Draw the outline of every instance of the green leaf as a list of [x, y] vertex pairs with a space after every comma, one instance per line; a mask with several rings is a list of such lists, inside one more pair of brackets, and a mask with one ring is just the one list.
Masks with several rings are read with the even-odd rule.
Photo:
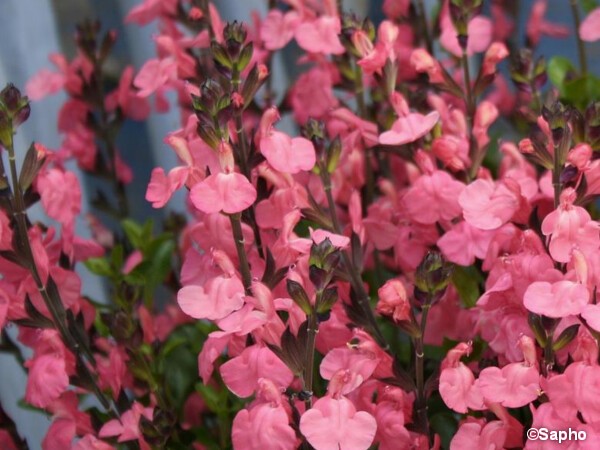
[[165, 365], [167, 369], [164, 374], [164, 379], [167, 391], [174, 404], [178, 409], [182, 408], [185, 401], [194, 388], [194, 384], [196, 383], [198, 378], [197, 359], [196, 354], [191, 353], [190, 349], [180, 346], [170, 352], [164, 361]]
[[107, 337], [111, 335], [111, 331], [109, 327], [105, 324], [101, 316], [101, 312], [97, 309], [96, 312], [94, 320], [94, 327], [97, 332], [103, 337]]
[[595, 0], [581, 0], [581, 5], [586, 15], [588, 14], [593, 10], [598, 7], [598, 2]]
[[142, 234], [142, 227], [131, 219], [126, 219], [121, 222], [124, 231], [129, 241], [135, 249], [139, 249], [143, 245]]
[[559, 89], [560, 92], [562, 93], [564, 89], [563, 85], [569, 74], [576, 72], [576, 70], [569, 59], [565, 57], [560, 56], [556, 56], [551, 58], [548, 64], [547, 70], [548, 76], [552, 84]]
[[210, 386], [205, 385], [201, 383], [197, 383], [196, 388], [197, 392], [201, 395], [206, 405], [211, 411], [215, 412], [219, 411], [221, 407], [220, 402], [220, 395], [215, 389]]
[[144, 298], [149, 301], [152, 297], [157, 286], [162, 283], [171, 270], [172, 255], [173, 255], [175, 248], [175, 241], [170, 240], [160, 243], [160, 244], [149, 260], [149, 266], [146, 279], [147, 283], [144, 290]]
[[574, 106], [582, 110], [586, 108], [592, 102], [600, 100], [600, 79], [590, 74], [587, 74], [582, 77], [567, 81], [564, 82], [563, 99]]
[[464, 267], [456, 265], [452, 274], [452, 282], [458, 292], [462, 305], [466, 308], [473, 308], [480, 296], [480, 284], [483, 283], [483, 278], [478, 270], [474, 266]]
[[96, 275], [109, 277], [113, 275], [113, 271], [108, 261], [102, 257], [97, 258], [90, 258], [83, 263], [89, 271]]
[[434, 432], [440, 436], [442, 448], [449, 448], [452, 437], [456, 434], [458, 427], [458, 423], [456, 418], [451, 412], [442, 412], [433, 415], [430, 419], [430, 425]]
[[124, 250], [122, 245], [118, 244], [113, 249], [111, 253], [111, 260], [113, 268], [120, 270], [122, 267], [124, 263]]

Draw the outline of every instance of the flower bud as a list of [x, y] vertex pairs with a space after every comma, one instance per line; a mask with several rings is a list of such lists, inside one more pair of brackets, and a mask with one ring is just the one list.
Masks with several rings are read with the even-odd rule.
[[410, 310], [410, 305], [405, 287], [401, 281], [397, 279], [392, 279], [385, 283], [378, 291], [379, 300], [376, 307], [376, 312], [382, 315], [391, 317], [396, 323], [403, 321], [407, 321], [411, 319]]
[[427, 304], [432, 304], [440, 299], [449, 284], [452, 271], [452, 265], [444, 260], [442, 256], [439, 252], [429, 252], [417, 268], [415, 279], [415, 297], [420, 303]]
[[232, 61], [237, 62], [241, 52], [242, 47], [246, 40], [247, 36], [247, 32], [244, 24], [236, 21], [232, 23], [227, 23], [223, 30], [223, 35], [226, 49], [229, 56]]
[[26, 121], [30, 114], [30, 105], [27, 97], [21, 95], [21, 92], [10, 82], [0, 93], [0, 144], [5, 147], [12, 145], [12, 138], [16, 128], [22, 123]]

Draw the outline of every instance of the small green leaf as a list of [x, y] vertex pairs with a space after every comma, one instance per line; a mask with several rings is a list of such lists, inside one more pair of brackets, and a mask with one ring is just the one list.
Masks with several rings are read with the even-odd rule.
[[111, 253], [111, 260], [113, 268], [120, 270], [123, 266], [124, 262], [124, 250], [122, 245], [118, 244], [113, 249]]
[[565, 57], [560, 56], [556, 56], [551, 58], [548, 64], [547, 70], [548, 76], [552, 84], [559, 89], [562, 94], [564, 88], [563, 85], [567, 77], [571, 73], [575, 73], [576, 70], [569, 59]]
[[585, 13], [588, 14], [596, 8], [598, 7], [598, 3], [597, 0], [581, 0], [581, 5]]
[[456, 265], [452, 274], [452, 282], [458, 292], [462, 305], [466, 308], [473, 308], [480, 296], [480, 284], [484, 281], [478, 270], [474, 266], [466, 267]]
[[558, 337], [553, 343], [552, 349], [555, 351], [559, 351], [573, 341], [577, 336], [580, 324], [573, 324], [562, 331], [562, 333]]
[[217, 391], [213, 388], [201, 383], [197, 383], [196, 388], [197, 392], [201, 395], [206, 405], [211, 411], [215, 412], [219, 411], [221, 407], [220, 402], [220, 397]]
[[109, 277], [114, 273], [108, 261], [105, 258], [101, 257], [99, 258], [90, 258], [83, 263], [89, 271], [96, 275]]
[[173, 255], [175, 248], [175, 241], [169, 240], [161, 243], [149, 259], [149, 267], [146, 273], [147, 277], [147, 283], [144, 290], [144, 297], [147, 301], [151, 299], [157, 286], [161, 284], [172, 269], [171, 264]]
[[440, 412], [432, 416], [430, 420], [430, 424], [433, 431], [440, 436], [443, 448], [449, 448], [452, 437], [456, 434], [458, 427], [458, 423], [456, 417], [451, 412]]
[[135, 249], [139, 249], [143, 245], [142, 234], [142, 227], [131, 219], [126, 219], [121, 222], [124, 231], [128, 239], [132, 245]]
[[563, 99], [574, 106], [582, 110], [586, 108], [592, 102], [600, 100], [600, 79], [592, 75], [588, 74], [578, 78], [564, 82]]

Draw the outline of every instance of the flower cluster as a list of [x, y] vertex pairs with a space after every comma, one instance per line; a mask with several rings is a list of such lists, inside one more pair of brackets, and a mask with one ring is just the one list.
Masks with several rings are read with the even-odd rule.
[[[272, 1], [267, 15], [254, 14], [252, 24], [223, 21], [215, 4], [205, 0], [144, 0], [127, 14], [127, 21], [142, 25], [157, 21], [156, 56], [139, 69], [125, 68], [115, 91], [107, 91], [103, 67], [116, 36], [89, 21], [77, 28], [77, 57], [51, 56], [59, 72], [42, 71], [28, 83], [27, 94], [34, 100], [62, 89], [70, 95], [57, 124], [65, 140], [56, 152], [34, 143], [18, 171], [11, 137], [29, 114], [29, 101], [12, 85], [0, 92], [0, 140], [10, 166], [9, 174], [0, 165], [0, 325], [17, 324], [19, 341], [34, 351], [22, 366], [29, 372], [25, 402], [53, 416], [43, 449], [157, 448], [318, 450], [555, 448], [555, 443], [529, 440], [524, 431], [532, 427], [585, 432], [587, 439], [572, 448], [593, 448], [600, 443], [599, 350], [600, 308], [595, 299], [600, 275], [600, 222], [595, 201], [600, 192], [600, 80], [588, 71], [584, 42], [600, 40], [600, 9], [583, 11], [572, 1], [580, 61], [578, 68], [561, 56], [547, 62], [536, 54], [540, 39], [567, 37], [571, 28], [545, 20], [547, 0], [535, 1], [522, 44], [516, 34], [511, 1], [495, 1], [485, 10], [483, 0], [445, 0], [433, 19], [420, 1], [383, 1], [384, 20], [377, 25], [344, 10], [343, 1]], [[174, 106], [182, 123], [164, 138], [181, 162], [178, 167], [153, 169], [145, 197], [157, 209], [165, 206], [177, 190], [186, 190], [187, 216], [171, 215], [157, 235], [152, 222], [141, 224], [129, 219], [125, 186], [132, 176], [116, 148], [116, 136], [124, 119], [140, 120]], [[83, 169], [112, 182], [113, 191], [95, 201], [99, 216], [89, 217], [94, 239], [76, 237], [73, 226], [82, 209], [79, 181], [64, 165], [73, 158]], [[301, 51], [301, 73], [284, 93], [274, 92], [271, 77], [273, 56], [294, 42]], [[110, 283], [110, 300], [105, 304], [81, 296], [80, 264]], [[37, 200], [61, 230], [28, 221], [27, 208]], [[0, 444], [12, 449], [21, 441], [11, 419], [0, 414], [7, 427], [0, 432]], [[1, 347], [20, 355], [13, 338], [3, 330]], [[95, 395], [99, 405], [85, 408], [83, 398]], [[120, 228], [104, 220], [101, 211], [113, 214]], [[292, 118], [297, 128], [282, 126], [281, 117]], [[507, 78], [499, 67], [510, 58]]]

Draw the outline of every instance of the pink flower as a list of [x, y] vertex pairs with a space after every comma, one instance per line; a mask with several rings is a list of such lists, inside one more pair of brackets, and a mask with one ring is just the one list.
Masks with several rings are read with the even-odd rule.
[[401, 145], [413, 142], [421, 138], [431, 131], [440, 118], [438, 111], [433, 111], [425, 115], [418, 113], [409, 113], [403, 117], [399, 117], [393, 124], [391, 130], [382, 133], [379, 137], [379, 143], [386, 145]]
[[315, 164], [316, 160], [315, 150], [312, 142], [305, 138], [301, 137], [292, 138], [282, 132], [274, 130], [273, 125], [279, 118], [279, 113], [275, 107], [270, 107], [263, 115], [260, 125], [260, 134], [259, 147], [261, 152], [273, 168], [282, 172], [294, 174], [304, 170], [311, 170]]
[[36, 181], [36, 186], [41, 198], [42, 204], [49, 217], [58, 221], [64, 226], [72, 226], [81, 209], [81, 192], [78, 180], [74, 173], [54, 168], [52, 168], [40, 173]]
[[152, 170], [150, 181], [147, 188], [145, 197], [147, 201], [151, 202], [154, 208], [163, 208], [170, 199], [175, 191], [180, 188], [184, 184], [187, 174], [182, 170], [173, 169], [167, 176], [162, 167], [157, 167]]
[[475, 262], [475, 258], [485, 259], [491, 241], [494, 235], [493, 231], [481, 230], [471, 225], [465, 221], [461, 221], [448, 231], [438, 240], [437, 245], [448, 260], [454, 263], [464, 266], [470, 266]]
[[386, 282], [378, 291], [378, 296], [379, 300], [377, 304], [376, 310], [379, 314], [392, 317], [395, 322], [410, 320], [410, 314], [411, 308], [407, 293], [403, 283], [398, 279], [393, 279]]
[[45, 68], [38, 72], [30, 79], [28, 81], [25, 89], [28, 97], [33, 101], [37, 101], [56, 93], [63, 89], [65, 82], [63, 74], [57, 73]]
[[267, 347], [256, 344], [249, 347], [245, 348], [241, 354], [223, 364], [220, 368], [220, 372], [223, 379], [229, 390], [239, 397], [244, 398], [251, 396], [257, 388], [259, 379], [263, 378], [271, 380], [278, 388], [286, 388], [292, 383], [294, 376], [288, 367]]
[[254, 406], [249, 409], [241, 409], [233, 420], [232, 437], [233, 444], [236, 450], [261, 450], [265, 449], [282, 450], [292, 450], [296, 449], [297, 439], [294, 430], [289, 424], [289, 420], [285, 409], [280, 405], [274, 405], [267, 403]]
[[507, 431], [503, 422], [497, 420], [486, 423], [481, 419], [468, 418], [468, 421], [462, 424], [452, 439], [450, 446], [450, 450], [460, 450], [501, 449], [505, 448], [505, 443], [507, 436]]
[[554, 260], [560, 262], [566, 262], [570, 261], [572, 252], [574, 248], [596, 249], [600, 246], [600, 225], [596, 222], [592, 221], [588, 212], [583, 207], [573, 205], [577, 195], [573, 188], [567, 188], [561, 194], [559, 207], [554, 211], [547, 215], [542, 224], [542, 231], [545, 236], [551, 236], [550, 239], [549, 251]]
[[71, 443], [76, 433], [76, 425], [74, 421], [67, 418], [61, 418], [59, 417], [54, 420], [50, 426], [42, 443], [42, 450], [61, 450], [71, 448]]
[[486, 400], [494, 403], [498, 403], [506, 407], [513, 408], [524, 406], [536, 400], [541, 391], [540, 386], [540, 375], [537, 367], [537, 363], [535, 351], [535, 345], [533, 339], [527, 336], [523, 336], [520, 340], [520, 346], [526, 356], [524, 362], [520, 363], [511, 363], [505, 366], [501, 369], [497, 367], [489, 367], [484, 369], [479, 375], [479, 385], [482, 395]]
[[319, 244], [325, 240], [325, 239], [329, 239], [332, 245], [337, 248], [341, 249], [345, 249], [350, 245], [350, 240], [348, 237], [333, 233], [322, 229], [318, 229], [314, 230], [310, 229], [310, 234], [311, 238], [315, 244]]
[[590, 294], [587, 288], [583, 285], [572, 281], [564, 280], [551, 283], [544, 281], [534, 282], [526, 290], [523, 301], [525, 307], [532, 312], [554, 318], [560, 318], [572, 315], [577, 315], [581, 313], [589, 302]]
[[439, 392], [446, 405], [453, 410], [460, 413], [467, 413], [469, 408], [478, 410], [484, 408], [482, 395], [475, 383], [475, 378], [472, 372], [465, 364], [460, 361], [460, 358], [471, 351], [471, 346], [465, 343], [461, 343], [449, 351], [447, 355], [442, 362], [439, 386]]
[[452, 171], [461, 171], [470, 166], [470, 162], [468, 153], [469, 149], [468, 141], [463, 137], [460, 138], [449, 134], [444, 134], [444, 135], [434, 140], [432, 146], [432, 150], [435, 156], [447, 167]]
[[451, 220], [461, 214], [461, 208], [458, 202], [459, 197], [465, 188], [463, 183], [455, 179], [448, 173], [440, 170], [436, 170], [430, 174], [425, 174], [418, 178], [411, 188], [407, 192], [402, 199], [402, 204], [405, 208], [407, 215], [416, 222], [426, 224], [433, 224], [439, 221]]
[[192, 285], [186, 285], [181, 288], [178, 293], [177, 298], [180, 308], [187, 314], [196, 319], [218, 320], [223, 318], [242, 307], [244, 303], [244, 288], [239, 278], [235, 277], [227, 278], [223, 276], [217, 276], [209, 280], [204, 286]]
[[290, 101], [294, 112], [294, 116], [297, 121], [302, 124], [306, 122], [309, 118], [321, 119], [330, 111], [338, 105], [338, 100], [333, 93], [333, 78], [330, 70], [317, 66], [301, 74], [292, 89], [290, 95]]
[[127, 15], [125, 19], [125, 23], [136, 23], [139, 25], [145, 25], [158, 18], [162, 15], [170, 16], [176, 14], [177, 6], [177, 0], [144, 0], [143, 2], [135, 6]]
[[303, 50], [312, 53], [318, 53], [338, 55], [346, 52], [338, 37], [341, 32], [341, 25], [339, 17], [329, 16], [321, 16], [314, 20], [306, 21], [297, 26], [295, 33], [295, 37], [298, 44]]
[[393, 19], [398, 19], [402, 17], [406, 17], [411, 3], [410, 0], [384, 0], [382, 9], [388, 18]]
[[408, 430], [406, 429], [405, 424], [410, 421], [411, 407], [411, 401], [401, 389], [394, 387], [386, 386], [383, 391], [375, 409], [375, 417], [377, 421], [377, 429], [376, 442], [379, 442], [379, 450], [409, 450], [412, 446], [412, 439]]
[[169, 58], [163, 59], [151, 59], [144, 64], [134, 79], [133, 84], [140, 90], [137, 95], [141, 97], [147, 97], [167, 84], [171, 80], [175, 79], [177, 74], [177, 63], [173, 60]]
[[79, 55], [69, 63], [63, 54], [54, 53], [49, 56], [50, 61], [57, 67], [58, 73], [44, 69], [29, 80], [26, 86], [27, 95], [33, 100], [38, 100], [64, 89], [70, 94], [75, 95], [81, 94], [81, 90], [83, 85], [83, 81], [88, 79], [93, 69], [91, 62], [86, 58]]
[[557, 38], [562, 38], [569, 35], [569, 28], [563, 25], [560, 25], [549, 22], [544, 19], [547, 8], [547, 0], [537, 0], [533, 6], [527, 24], [527, 29], [526, 34], [531, 46], [536, 47], [542, 35], [545, 35]]
[[345, 395], [354, 390], [364, 382], [370, 378], [379, 363], [379, 359], [373, 356], [352, 348], [342, 347], [330, 350], [320, 364], [320, 373], [323, 378], [330, 381], [339, 370], [345, 370], [347, 379], [340, 393]]
[[514, 190], [514, 186], [509, 186], [502, 182], [496, 184], [491, 180], [478, 179], [467, 186], [460, 195], [458, 201], [463, 210], [464, 218], [471, 225], [482, 230], [493, 230], [499, 228], [504, 224], [509, 221], [519, 208], [519, 197]]
[[[362, 56], [358, 63], [362, 68], [365, 74], [381, 73], [381, 71], [385, 65], [387, 60], [395, 62], [397, 58], [395, 47], [400, 31], [397, 25], [387, 19], [380, 24], [378, 31], [377, 44], [373, 47], [371, 41], [362, 30], [357, 31], [353, 34], [352, 39]], [[360, 46], [356, 38], [360, 36], [364, 36], [362, 40], [366, 45]]]
[[496, 74], [496, 67], [498, 63], [508, 57], [509, 53], [508, 49], [504, 43], [500, 42], [495, 42], [490, 45], [485, 54], [483, 63], [481, 71], [484, 76], [488, 76]]
[[4, 210], [0, 209], [0, 250], [8, 250], [12, 248], [12, 244], [13, 232], [11, 227], [9, 226], [10, 222], [8, 217]]
[[[583, 309], [581, 314], [583, 319], [586, 321], [586, 324], [596, 331], [600, 332], [600, 305], [594, 304], [587, 304]], [[1, 319], [0, 322], [1, 325]]]
[[147, 99], [139, 97], [136, 90], [132, 88], [132, 84], [134, 72], [133, 67], [129, 66], [122, 73], [117, 90], [110, 94], [106, 99], [106, 106], [109, 111], [113, 111], [119, 106], [124, 114], [134, 120], [141, 121], [146, 119], [150, 113], [150, 106]]
[[6, 322], [7, 315], [8, 313], [9, 303], [10, 299], [6, 292], [0, 287], [0, 330], [2, 330], [3, 329]]
[[365, 411], [357, 412], [351, 401], [343, 397], [337, 399], [327, 396], [320, 399], [307, 411], [302, 416], [300, 422], [300, 430], [310, 444], [317, 450], [367, 450], [373, 442], [377, 428], [377, 423], [374, 417]]
[[418, 48], [413, 51], [410, 57], [410, 64], [412, 65], [416, 72], [420, 73], [427, 72], [430, 82], [434, 84], [444, 84], [445, 82], [441, 66], [438, 61], [431, 56], [425, 49]]
[[489, 128], [498, 116], [498, 110], [492, 102], [484, 100], [477, 107], [474, 119], [473, 130], [473, 134], [476, 140], [479, 149], [483, 149], [489, 142], [489, 138], [487, 133]]
[[159, 208], [164, 206], [168, 202], [175, 191], [181, 188], [185, 184], [189, 189], [204, 179], [206, 166], [213, 172], [217, 172], [220, 168], [218, 157], [213, 150], [200, 139], [194, 139], [188, 140], [177, 133], [171, 133], [165, 138], [165, 142], [174, 150], [179, 159], [185, 165], [172, 168], [166, 176], [163, 168], [157, 168], [153, 169], [150, 182], [146, 192], [146, 200], [152, 202], [154, 208]]
[[[97, 358], [97, 369], [99, 377], [99, 381], [102, 388], [110, 388], [114, 399], [117, 400], [121, 392], [121, 389], [124, 383], [131, 382], [131, 377], [128, 371], [127, 362], [130, 359], [124, 349], [116, 346], [111, 346], [109, 353], [108, 358], [102, 357]], [[129, 376], [129, 380], [127, 381], [128, 376]]]
[[584, 41], [591, 42], [596, 41], [600, 39], [600, 7], [591, 11], [581, 23], [579, 30], [579, 34], [580, 38]]
[[32, 405], [41, 408], [46, 408], [62, 394], [66, 390], [69, 385], [69, 377], [66, 371], [65, 360], [62, 356], [51, 354], [44, 354], [27, 361], [26, 365], [29, 369], [25, 396], [25, 400]]
[[107, 437], [118, 436], [118, 442], [124, 442], [134, 440], [138, 440], [142, 449], [151, 449], [145, 441], [139, 427], [139, 423], [142, 416], [148, 420], [152, 421], [153, 417], [153, 407], [146, 407], [135, 401], [132, 408], [121, 415], [120, 419], [113, 419], [104, 424], [98, 433], [99, 437]]
[[301, 19], [295, 11], [291, 11], [284, 13], [276, 9], [271, 9], [261, 24], [260, 35], [266, 49], [272, 51], [281, 49], [287, 45], [294, 36], [297, 27]]
[[201, 351], [198, 356], [198, 367], [200, 376], [204, 384], [208, 384], [214, 369], [214, 363], [223, 352], [229, 340], [229, 336], [216, 336], [212, 332], [203, 344]]
[[229, 173], [224, 173], [212, 174], [203, 181], [195, 185], [190, 192], [190, 199], [195, 207], [199, 210], [205, 213], [214, 213], [222, 211], [228, 214], [238, 213], [243, 211], [253, 204], [256, 199], [256, 190], [247, 178], [241, 174], [234, 172]]
[[[477, 16], [470, 20], [468, 24], [468, 39], [466, 52], [469, 57], [476, 53], [480, 53], [486, 50], [490, 44], [492, 39], [492, 22], [487, 18], [481, 16]], [[441, 21], [442, 32], [440, 38], [441, 45], [448, 51], [457, 57], [462, 57], [462, 49], [458, 41], [457, 32], [449, 16], [445, 16]]]

